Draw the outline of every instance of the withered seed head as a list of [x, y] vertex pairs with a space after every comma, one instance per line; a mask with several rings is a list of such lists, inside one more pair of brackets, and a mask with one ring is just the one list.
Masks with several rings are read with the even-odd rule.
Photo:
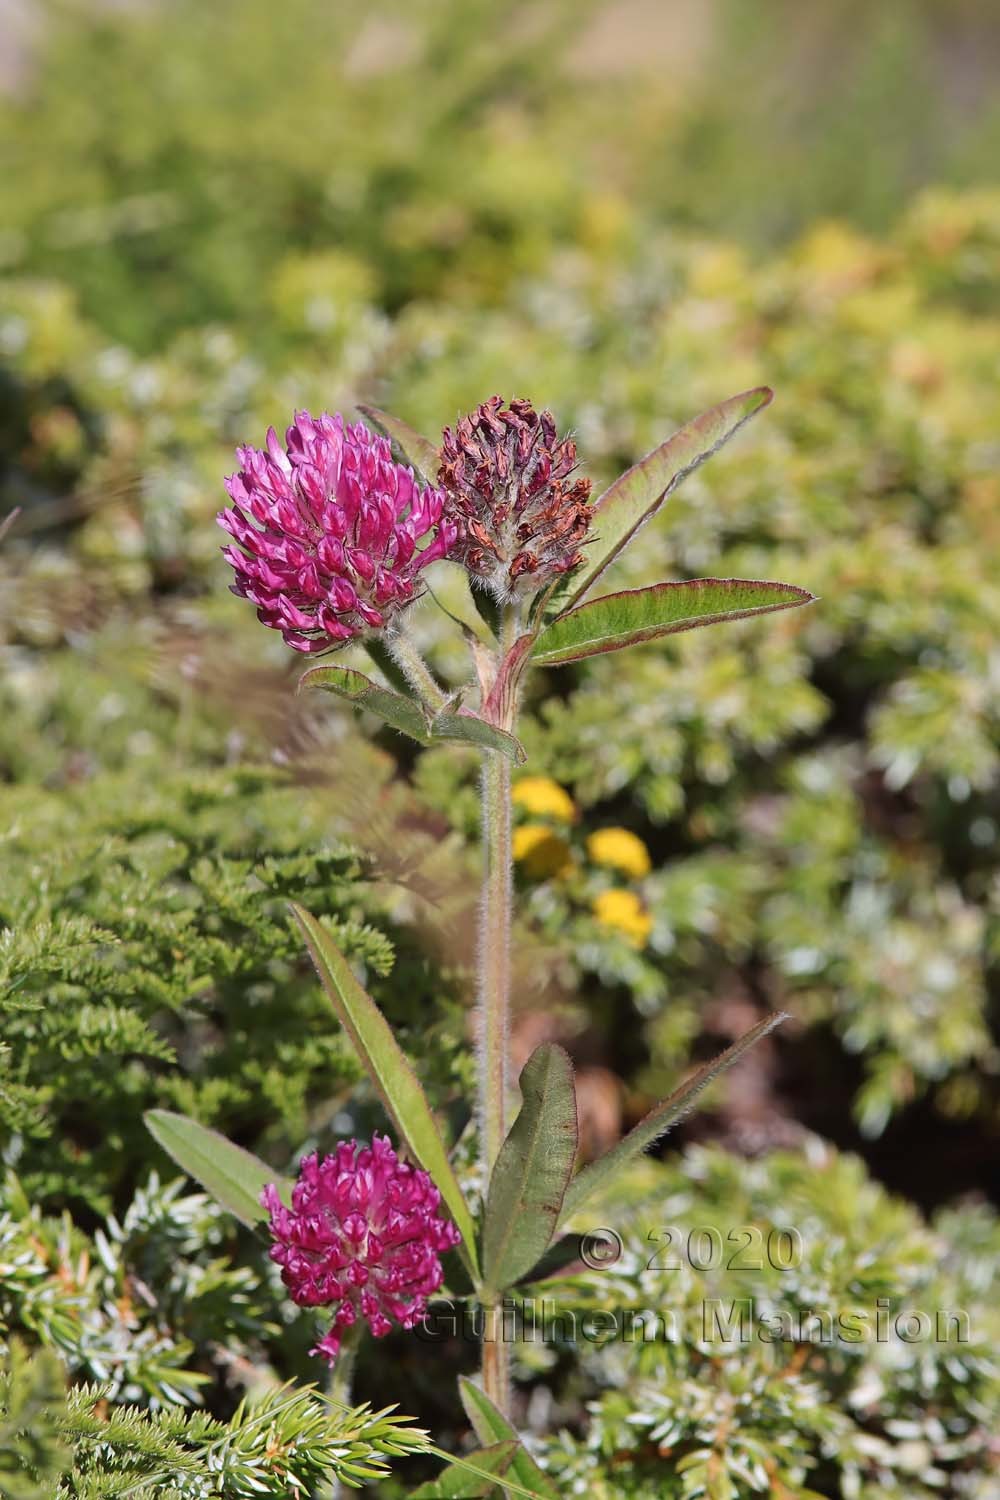
[[506, 408], [498, 394], [443, 433], [438, 484], [446, 495], [445, 516], [458, 528], [458, 539], [449, 552], [502, 601], [516, 594], [535, 594], [552, 579], [576, 566], [582, 558], [580, 548], [590, 524], [590, 480], [571, 477], [576, 464], [576, 445], [569, 437], [558, 440], [551, 412], [537, 413], [529, 400], [514, 398]]

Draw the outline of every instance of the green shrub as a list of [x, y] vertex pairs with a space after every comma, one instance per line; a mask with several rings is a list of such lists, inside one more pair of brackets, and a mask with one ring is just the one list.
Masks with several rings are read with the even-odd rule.
[[58, 1362], [39, 1353], [29, 1359], [17, 1340], [0, 1364], [0, 1432], [11, 1439], [0, 1460], [5, 1495], [14, 1500], [109, 1500], [113, 1497], [157, 1495], [166, 1500], [235, 1500], [249, 1493], [282, 1496], [336, 1483], [355, 1491], [388, 1474], [393, 1460], [428, 1449], [427, 1436], [389, 1408], [374, 1412], [369, 1406], [332, 1409], [312, 1387], [275, 1387], [240, 1405], [230, 1422], [224, 1424], [203, 1413], [170, 1408], [155, 1414], [136, 1406], [108, 1405], [104, 1387], [92, 1385], [61, 1391]]
[[286, 912], [289, 899], [308, 900], [379, 989], [396, 969], [387, 1006], [403, 1031], [418, 1020], [431, 995], [440, 996], [442, 1017], [420, 1029], [438, 1081], [447, 1081], [454, 1046], [434, 1038], [456, 1009], [418, 945], [407, 938], [398, 957], [390, 937], [367, 919], [376, 913], [385, 925], [385, 907], [349, 846], [331, 834], [332, 803], [272, 765], [158, 771], [155, 753], [148, 768], [101, 774], [65, 791], [1, 791], [10, 811], [1, 913], [6, 929], [0, 956], [3, 979], [0, 1109], [9, 1160], [16, 1163], [32, 1199], [86, 1202], [106, 1212], [121, 1187], [135, 1181], [151, 1151], [141, 1113], [152, 1104], [172, 1105], [264, 1146], [281, 1167], [314, 1132], [324, 1133], [346, 1108], [360, 1073], [303, 961]]
[[553, 1324], [547, 1344], [526, 1345], [557, 1387], [562, 1372], [572, 1393], [590, 1395], [585, 1432], [574, 1424], [541, 1445], [540, 1454], [571, 1493], [611, 1500], [771, 1495], [865, 1497], [992, 1496], [992, 1436], [1000, 1389], [997, 1312], [986, 1289], [1000, 1246], [997, 1217], [983, 1208], [943, 1213], [932, 1226], [869, 1180], [861, 1163], [812, 1139], [801, 1153], [779, 1152], [749, 1163], [715, 1148], [691, 1150], [666, 1166], [651, 1164], [587, 1213], [588, 1224], [614, 1225], [625, 1247], [617, 1265], [576, 1278], [576, 1323]]
[[433, 0], [417, 6], [386, 0], [375, 15], [359, 0], [288, 0], [277, 46], [273, 10], [262, 0], [115, 11], [40, 6], [47, 29], [21, 88], [0, 103], [6, 172], [0, 178], [0, 264], [69, 282], [110, 338], [150, 353], [180, 329], [218, 322], [243, 325], [257, 348], [318, 337], [343, 347], [369, 328], [360, 300], [392, 313], [415, 299], [446, 299], [475, 316], [544, 265], [551, 250], [587, 244], [617, 253], [666, 225], [685, 225], [771, 245], [825, 216], [842, 215], [881, 231], [923, 182], [989, 179], [1000, 143], [1000, 121], [990, 89], [1000, 44], [994, 17], [974, 0], [887, 0], [877, 8], [839, 0], [809, 11], [786, 0], [719, 0], [666, 13], [618, 0], [512, 0], [500, 11], [486, 0]]

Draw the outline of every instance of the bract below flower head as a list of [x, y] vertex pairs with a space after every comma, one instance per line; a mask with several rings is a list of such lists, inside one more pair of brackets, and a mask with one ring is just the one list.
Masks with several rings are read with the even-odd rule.
[[[345, 424], [340, 414], [313, 417], [301, 410], [287, 431], [284, 448], [272, 427], [263, 450], [245, 446], [236, 451], [242, 468], [225, 482], [233, 505], [219, 514], [219, 523], [236, 541], [222, 550], [237, 575], [231, 591], [252, 600], [264, 625], [280, 630], [287, 645], [310, 654], [334, 648], [364, 633], [382, 629], [418, 593], [420, 572], [431, 562], [446, 555], [458, 536], [455, 523], [442, 519], [443, 493], [418, 484], [411, 469], [393, 462], [389, 441], [360, 424]], [[421, 551], [417, 543], [429, 537]]]
[[590, 525], [590, 480], [572, 477], [576, 464], [576, 446], [570, 438], [557, 439], [554, 419], [549, 411], [536, 412], [530, 400], [514, 398], [507, 407], [496, 395], [444, 432], [438, 481], [447, 496], [446, 516], [458, 527], [458, 539], [451, 554], [502, 601], [518, 594], [534, 593], [582, 561], [581, 544]]
[[340, 1348], [340, 1332], [363, 1316], [375, 1337], [384, 1337], [395, 1323], [410, 1329], [424, 1317], [428, 1297], [443, 1284], [440, 1256], [462, 1239], [455, 1225], [437, 1213], [441, 1198], [428, 1173], [400, 1162], [387, 1137], [375, 1136], [369, 1148], [353, 1140], [342, 1142], [331, 1156], [309, 1155], [302, 1159], [290, 1210], [281, 1201], [275, 1185], [266, 1186], [260, 1198], [270, 1217], [271, 1257], [281, 1268], [282, 1278], [294, 1302], [303, 1307], [333, 1306], [333, 1326], [312, 1351], [333, 1363]]

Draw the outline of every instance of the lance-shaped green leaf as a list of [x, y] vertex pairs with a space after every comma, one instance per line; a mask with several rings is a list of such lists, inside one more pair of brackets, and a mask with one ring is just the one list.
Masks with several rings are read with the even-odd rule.
[[371, 405], [359, 404], [358, 409], [368, 422], [389, 438], [399, 451], [405, 461], [414, 468], [419, 478], [428, 484], [435, 485], [440, 459], [438, 448], [404, 421]]
[[275, 1184], [283, 1200], [289, 1203], [292, 1184], [254, 1155], [231, 1142], [222, 1135], [181, 1114], [155, 1108], [144, 1115], [145, 1123], [156, 1141], [179, 1166], [203, 1186], [208, 1193], [245, 1225], [252, 1226], [267, 1216], [260, 1202], [260, 1194], [266, 1185]]
[[398, 1133], [410, 1154], [430, 1175], [463, 1238], [458, 1250], [475, 1283], [479, 1278], [474, 1223], [449, 1160], [446, 1147], [420, 1083], [375, 1001], [366, 993], [328, 932], [303, 908], [293, 902], [291, 910], [302, 931], [321, 982], [360, 1059], [369, 1074]]
[[[492, 1444], [518, 1437], [516, 1430], [480, 1387], [467, 1377], [461, 1376], [459, 1380], [459, 1391], [464, 1409], [479, 1441], [484, 1444]], [[560, 1500], [560, 1495], [553, 1481], [520, 1443], [507, 1475], [545, 1500]]]
[[727, 579], [699, 579], [687, 581], [668, 582], [600, 597], [558, 617], [541, 632], [533, 648], [532, 661], [541, 666], [557, 666], [695, 628], [796, 607], [813, 601], [814, 596], [804, 589], [788, 584], [759, 580]]
[[584, 1265], [581, 1254], [583, 1237], [580, 1233], [568, 1233], [553, 1241], [537, 1262], [519, 1280], [517, 1284], [521, 1286], [557, 1277], [566, 1272], [568, 1268], [577, 1264]]
[[575, 1161], [578, 1141], [577, 1111], [571, 1061], [563, 1049], [549, 1042], [536, 1048], [520, 1074], [521, 1109], [498, 1154], [490, 1179], [483, 1229], [483, 1268], [485, 1285], [494, 1292], [501, 1292], [534, 1266], [552, 1239]]
[[572, 591], [567, 608], [581, 600], [596, 580], [684, 478], [722, 447], [751, 417], [770, 403], [774, 393], [767, 387], [759, 387], [733, 397], [695, 418], [618, 478], [594, 503], [591, 534], [581, 572], [570, 580]]
[[717, 1078], [730, 1068], [757, 1042], [788, 1018], [785, 1012], [774, 1012], [748, 1031], [714, 1060], [704, 1065], [667, 1098], [661, 1101], [613, 1148], [602, 1157], [584, 1167], [570, 1183], [564, 1198], [562, 1218], [567, 1220], [598, 1190], [610, 1184], [632, 1158], [645, 1151], [692, 1109], [699, 1095]]
[[525, 751], [517, 738], [469, 711], [446, 709], [434, 716], [431, 725], [432, 738], [494, 750], [506, 756], [516, 765], [523, 764], [526, 759]]
[[519, 1446], [517, 1439], [510, 1439], [474, 1451], [461, 1458], [450, 1458], [450, 1467], [437, 1478], [422, 1485], [408, 1496], [408, 1500], [475, 1500], [495, 1493], [498, 1476], [506, 1475]]
[[318, 689], [330, 692], [350, 703], [353, 707], [371, 712], [402, 733], [424, 745], [429, 745], [431, 737], [429, 727], [421, 706], [414, 700], [380, 685], [355, 669], [333, 665], [321, 665], [306, 671], [300, 680], [298, 690]]

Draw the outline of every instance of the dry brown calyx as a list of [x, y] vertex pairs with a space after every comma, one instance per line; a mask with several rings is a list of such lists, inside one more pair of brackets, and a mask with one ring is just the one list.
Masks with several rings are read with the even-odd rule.
[[496, 395], [444, 432], [438, 482], [446, 497], [445, 515], [458, 527], [458, 539], [449, 553], [502, 602], [516, 595], [533, 594], [583, 560], [581, 548], [591, 521], [590, 480], [574, 477], [577, 450], [571, 438], [557, 438], [554, 419], [549, 411], [536, 412], [530, 400], [515, 398], [506, 407]]

